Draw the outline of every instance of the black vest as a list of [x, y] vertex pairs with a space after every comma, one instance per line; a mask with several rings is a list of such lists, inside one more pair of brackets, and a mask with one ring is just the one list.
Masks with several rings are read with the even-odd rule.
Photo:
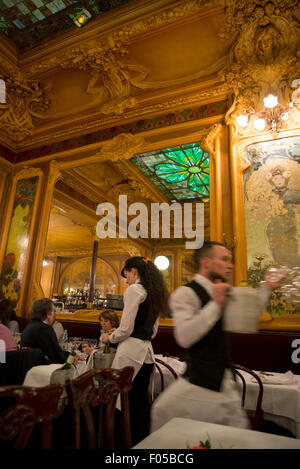
[[130, 337], [138, 338], [142, 340], [151, 340], [153, 333], [153, 328], [156, 318], [153, 318], [149, 313], [148, 297], [143, 303], [142, 302], [139, 306], [135, 320], [134, 329]]
[[[207, 388], [216, 391], [220, 391], [222, 381], [225, 369], [228, 365], [229, 361], [229, 357], [227, 340], [227, 336], [222, 326], [222, 316], [207, 334], [207, 335], [194, 344], [188, 349], [186, 357], [187, 368], [183, 376], [189, 380], [193, 384]], [[194, 291], [200, 299], [203, 306], [210, 301], [210, 297], [206, 290], [199, 284], [195, 281], [186, 285], [194, 290]]]

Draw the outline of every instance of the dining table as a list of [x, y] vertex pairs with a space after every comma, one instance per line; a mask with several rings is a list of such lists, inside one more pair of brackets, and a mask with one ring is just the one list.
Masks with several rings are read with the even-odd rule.
[[[300, 375], [296, 375], [289, 371], [285, 373], [280, 373], [269, 371], [257, 371], [253, 370], [261, 379], [263, 386], [263, 392], [262, 407], [264, 414], [264, 420], [273, 422], [290, 431], [295, 437], [300, 438]], [[251, 375], [244, 371], [240, 371], [246, 382], [246, 392], [244, 408], [248, 411], [253, 412], [255, 411], [259, 387], [257, 381]], [[242, 389], [242, 383], [241, 379], [237, 377], [237, 384]]]
[[136, 445], [131, 449], [189, 449], [209, 443], [211, 449], [300, 449], [300, 440], [295, 438], [291, 438], [257, 431], [216, 424], [185, 418], [173, 418]]

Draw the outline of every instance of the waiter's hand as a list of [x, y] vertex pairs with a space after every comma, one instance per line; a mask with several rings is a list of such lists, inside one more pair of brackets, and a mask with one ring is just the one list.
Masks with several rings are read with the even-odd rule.
[[104, 343], [109, 343], [109, 333], [103, 333], [101, 336], [101, 341]]
[[264, 283], [264, 284], [268, 289], [273, 290], [282, 286], [287, 276], [284, 276], [286, 277], [280, 279], [279, 281], [273, 282], [266, 280]]
[[108, 333], [110, 336], [116, 329], [117, 328], [113, 328], [109, 330]]
[[223, 283], [215, 283], [212, 288], [212, 300], [216, 302], [221, 308], [225, 306], [228, 296], [227, 296], [229, 289], [230, 291], [231, 286], [230, 284], [221, 282]]

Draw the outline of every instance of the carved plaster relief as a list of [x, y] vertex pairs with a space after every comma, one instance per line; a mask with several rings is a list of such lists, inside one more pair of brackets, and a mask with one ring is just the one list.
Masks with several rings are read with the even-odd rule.
[[[269, 116], [264, 107], [263, 98], [269, 94], [277, 95], [279, 103], [278, 112], [282, 113], [291, 100], [292, 89], [291, 84], [300, 74], [299, 58], [300, 54], [299, 43], [300, 39], [299, 20], [292, 14], [297, 2], [293, 0], [264, 0], [259, 4], [255, 1], [239, 2], [228, 0], [226, 9], [227, 23], [225, 35], [234, 31], [238, 33], [237, 40], [230, 52], [224, 72], [225, 81], [234, 91], [234, 102], [226, 117], [227, 123], [234, 123], [236, 117], [244, 112], [259, 113], [268, 121]], [[285, 123], [285, 127], [291, 127], [292, 114], [291, 120]], [[295, 113], [294, 109], [291, 114]]]
[[20, 72], [12, 67], [6, 67], [5, 62], [0, 65], [0, 78], [5, 80], [6, 86], [6, 103], [0, 104], [0, 124], [1, 130], [14, 140], [19, 142], [33, 133], [35, 126], [35, 122], [45, 117], [45, 113], [49, 108], [50, 102], [47, 96], [47, 92], [37, 81], [30, 79]]

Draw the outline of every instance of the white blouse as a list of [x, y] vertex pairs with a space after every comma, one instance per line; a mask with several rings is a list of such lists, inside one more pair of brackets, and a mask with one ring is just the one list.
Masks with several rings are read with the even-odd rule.
[[[118, 343], [116, 355], [112, 364], [112, 368], [120, 369], [126, 366], [131, 366], [135, 367], [134, 378], [144, 362], [145, 363], [154, 363], [155, 361], [154, 354], [151, 341], [138, 339], [130, 336], [134, 329], [135, 320], [138, 310], [140, 304], [144, 302], [147, 296], [147, 293], [144, 287], [137, 280], [137, 282], [129, 286], [125, 292], [123, 299], [124, 306], [119, 327], [109, 336], [110, 343]], [[159, 317], [154, 324], [152, 338], [155, 337], [158, 327]]]

